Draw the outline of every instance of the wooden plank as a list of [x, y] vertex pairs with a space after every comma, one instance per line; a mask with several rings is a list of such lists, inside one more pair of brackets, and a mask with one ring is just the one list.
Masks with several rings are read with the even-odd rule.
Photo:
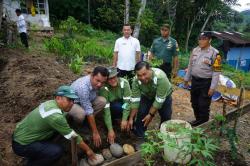
[[[227, 123], [233, 120], [238, 116], [241, 116], [249, 112], [250, 112], [250, 103], [249, 103], [247, 104], [246, 104], [239, 108], [236, 108], [230, 111], [226, 114], [226, 122], [224, 123]], [[204, 128], [208, 128], [213, 122], [214, 124], [214, 121], [216, 120], [213, 119], [209, 120], [209, 121], [198, 126], [196, 127]], [[240, 115], [237, 114], [241, 113], [240, 114]]]
[[77, 150], [76, 137], [72, 137], [71, 142], [71, 148], [72, 162], [72, 166], [77, 166], [78, 164]]
[[123, 157], [119, 159], [113, 161], [109, 163], [103, 164], [103, 166], [132, 166], [137, 163], [141, 160], [141, 155], [140, 151], [138, 151], [133, 154], [126, 156]]

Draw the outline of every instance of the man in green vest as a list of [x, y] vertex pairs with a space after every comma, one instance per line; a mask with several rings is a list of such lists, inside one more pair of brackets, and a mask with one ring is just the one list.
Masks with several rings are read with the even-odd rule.
[[170, 37], [170, 26], [167, 24], [163, 24], [161, 28], [161, 37], [158, 38], [154, 40], [150, 50], [149, 60], [151, 60], [154, 56], [155, 58], [163, 60], [163, 63], [158, 67], [165, 72], [169, 80], [171, 79], [171, 75], [172, 73], [174, 78], [175, 77], [177, 73], [178, 63], [178, 55], [179, 49], [177, 41], [174, 38]]
[[61, 146], [58, 145], [49, 141], [50, 138], [57, 132], [63, 135], [65, 138], [70, 140], [72, 137], [76, 137], [78, 146], [84, 151], [91, 160], [95, 160], [95, 154], [92, 150], [73, 129], [70, 128], [64, 115], [73, 107], [74, 101], [77, 97], [73, 89], [68, 86], [62, 86], [58, 88], [55, 94], [55, 99], [47, 101], [41, 104], [26, 116], [21, 122], [17, 124], [15, 131], [14, 129], [12, 144], [13, 151], [18, 155], [23, 157], [28, 158], [27, 165], [38, 166], [44, 166], [53, 165], [61, 156], [63, 152]]
[[[131, 111], [127, 127], [128, 131], [134, 127], [134, 133], [139, 137], [143, 138], [148, 125], [152, 120], [156, 113], [158, 112], [161, 118], [161, 123], [171, 119], [172, 111], [172, 96], [171, 98], [172, 91], [172, 87], [165, 73], [161, 69], [155, 68], [151, 68], [148, 62], [143, 61], [136, 63], [135, 69], [136, 75], [133, 80], [132, 88], [131, 107]], [[135, 119], [135, 123], [133, 127], [133, 125]]]
[[127, 126], [127, 121], [130, 111], [130, 104], [131, 92], [129, 83], [126, 79], [117, 77], [118, 71], [117, 73], [117, 68], [113, 67], [108, 68], [109, 73], [109, 77], [107, 83], [100, 91], [100, 96], [103, 96], [107, 101], [107, 103], [104, 109], [104, 121], [106, 126], [108, 130], [108, 140], [110, 144], [114, 143], [115, 137], [115, 133], [113, 128], [112, 121], [121, 119], [121, 123], [120, 125], [121, 131], [122, 131], [126, 130]]

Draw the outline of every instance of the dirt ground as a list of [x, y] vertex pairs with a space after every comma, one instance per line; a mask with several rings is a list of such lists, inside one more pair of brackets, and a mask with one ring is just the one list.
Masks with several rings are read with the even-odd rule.
[[[12, 152], [11, 143], [11, 136], [17, 122], [18, 122], [28, 113], [40, 103], [46, 100], [53, 98], [53, 94], [56, 88], [61, 85], [70, 83], [79, 77], [71, 72], [64, 63], [53, 56], [40, 52], [34, 52], [21, 49], [6, 49], [0, 48], [0, 106], [0, 111], [1, 115], [0, 120], [0, 153], [3, 161], [3, 165], [12, 166], [22, 165], [23, 160]], [[173, 97], [173, 119], [183, 119], [188, 121], [194, 119], [189, 99], [189, 92], [185, 90], [175, 87], [172, 97]], [[249, 119], [250, 115], [249, 114], [239, 122], [244, 124], [239, 127], [240, 135], [240, 142], [239, 144], [242, 148], [241, 152], [249, 163], [249, 153], [246, 149], [249, 148], [250, 141], [249, 136], [250, 136]], [[211, 108], [211, 118], [217, 113], [221, 113], [222, 109], [222, 103], [217, 102], [213, 102]], [[118, 140], [121, 144], [125, 143], [129, 143], [133, 144], [134, 139], [126, 134], [120, 134]], [[97, 121], [98, 125], [102, 132], [103, 142], [105, 142], [105, 128], [100, 116]], [[155, 119], [149, 128], [158, 128], [159, 124], [158, 118]], [[86, 64], [84, 70], [88, 71], [92, 69], [94, 65], [92, 64]], [[66, 161], [60, 162], [64, 165], [70, 164], [70, 158], [65, 158]], [[85, 139], [90, 139], [90, 136], [86, 134], [88, 130], [86, 129], [83, 133]], [[234, 107], [228, 106], [228, 111]], [[68, 142], [65, 146], [70, 146]], [[127, 140], [128, 136], [131, 140]], [[106, 142], [103, 146], [107, 146]]]

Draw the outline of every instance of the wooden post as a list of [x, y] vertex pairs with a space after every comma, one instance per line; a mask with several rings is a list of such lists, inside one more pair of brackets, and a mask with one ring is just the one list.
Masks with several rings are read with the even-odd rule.
[[78, 163], [77, 150], [76, 137], [72, 137], [71, 142], [71, 148], [72, 162], [72, 166], [78, 166]]
[[[222, 99], [223, 101], [223, 111], [222, 109], [223, 112], [222, 113], [223, 117], [227, 118], [226, 117], [226, 103], [224, 99]], [[222, 127], [223, 126], [225, 122], [221, 121], [223, 122], [220, 122], [220, 126]], [[220, 134], [218, 135], [222, 136], [222, 130], [220, 130]]]
[[234, 125], [234, 130], [236, 131], [237, 124], [239, 116], [241, 116], [241, 109], [240, 109], [242, 102], [243, 88], [241, 84], [240, 94], [239, 99], [237, 104], [237, 108], [239, 109], [237, 113], [237, 117], [235, 118]]

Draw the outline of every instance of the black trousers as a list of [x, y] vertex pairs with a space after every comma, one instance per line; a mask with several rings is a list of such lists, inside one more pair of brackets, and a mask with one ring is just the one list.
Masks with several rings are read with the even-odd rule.
[[117, 70], [118, 72], [118, 77], [124, 77], [129, 81], [130, 85], [132, 84], [132, 80], [134, 76], [133, 70], [130, 71], [122, 70], [118, 68]]
[[159, 66], [158, 68], [159, 68], [164, 71], [167, 76], [169, 80], [170, 81], [171, 81], [172, 67], [171, 63], [164, 62], [164, 63]]
[[22, 44], [27, 48], [29, 47], [28, 44], [28, 38], [26, 33], [22, 32], [21, 34], [20, 32], [20, 36]]
[[211, 101], [211, 97], [208, 96], [208, 92], [211, 84], [211, 78], [199, 78], [192, 76], [192, 81], [191, 96], [191, 100], [192, 106], [196, 120], [208, 121], [209, 119], [210, 107]]
[[25, 166], [52, 166], [57, 162], [62, 155], [63, 154], [63, 150], [61, 146], [54, 143], [49, 142], [45, 141], [40, 141], [34, 142], [30, 144], [26, 145], [22, 145], [12, 140], [12, 148], [15, 153], [20, 156], [24, 157], [28, 159], [27, 165]]

